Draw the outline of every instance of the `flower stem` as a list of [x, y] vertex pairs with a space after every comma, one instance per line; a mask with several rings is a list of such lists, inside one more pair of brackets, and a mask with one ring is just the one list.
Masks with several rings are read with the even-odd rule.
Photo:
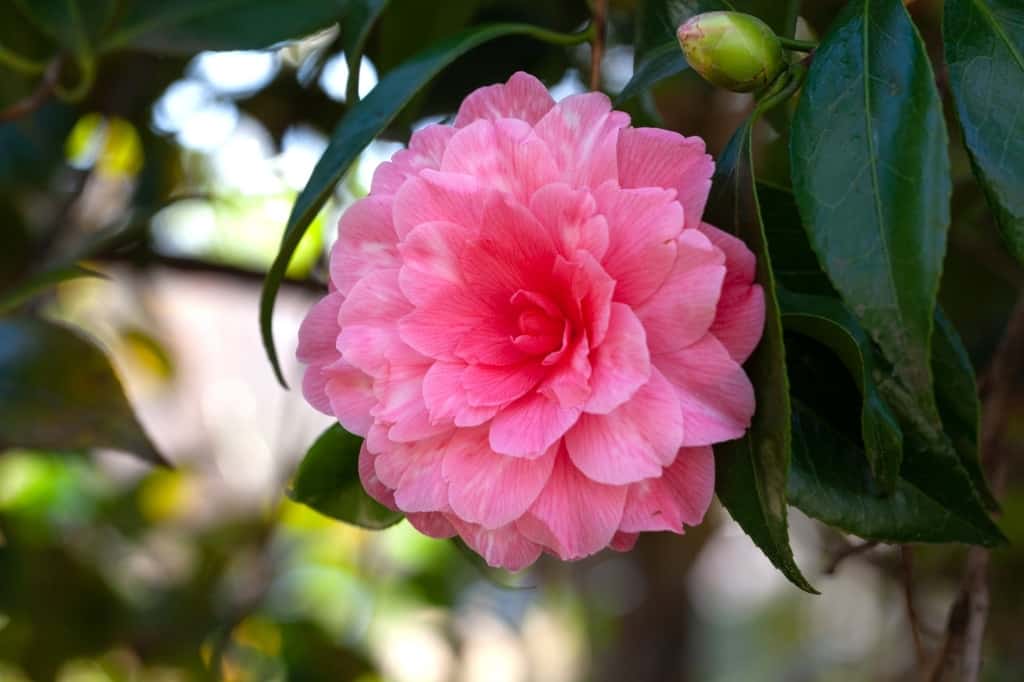
[[779, 42], [783, 48], [795, 51], [806, 52], [813, 52], [818, 46], [816, 42], [793, 39], [779, 36], [778, 37]]
[[599, 90], [601, 83], [601, 69], [605, 48], [607, 25], [607, 14], [608, 0], [594, 0], [593, 7], [593, 15], [591, 43], [590, 90]]

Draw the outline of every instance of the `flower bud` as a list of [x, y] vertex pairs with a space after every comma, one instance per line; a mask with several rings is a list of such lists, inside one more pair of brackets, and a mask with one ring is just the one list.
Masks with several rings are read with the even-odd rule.
[[690, 66], [712, 84], [736, 92], [756, 91], [768, 85], [784, 70], [786, 63], [780, 42], [770, 27], [756, 17], [739, 12], [715, 11], [697, 15], [680, 26], [677, 32], [677, 38]]

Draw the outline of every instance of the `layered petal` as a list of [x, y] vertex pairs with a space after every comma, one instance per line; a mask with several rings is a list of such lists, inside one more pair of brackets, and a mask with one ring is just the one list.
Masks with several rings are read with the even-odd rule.
[[645, 531], [666, 531], [682, 533], [684, 526], [695, 526], [701, 522], [709, 506], [714, 493], [714, 464], [712, 451], [709, 446], [681, 449], [673, 463], [665, 469], [661, 476], [630, 484], [620, 529], [624, 532], [633, 533]]
[[532, 75], [522, 72], [517, 72], [511, 76], [507, 83], [488, 86], [477, 89], [464, 100], [455, 119], [455, 127], [459, 128], [464, 127], [477, 120], [519, 119], [533, 126], [554, 106], [554, 102], [544, 85]]
[[331, 250], [330, 269], [331, 280], [337, 290], [346, 295], [361, 278], [378, 269], [395, 268], [400, 265], [397, 250], [397, 239], [392, 220], [392, 199], [388, 196], [369, 196], [355, 202], [340, 219], [338, 229], [338, 238]]

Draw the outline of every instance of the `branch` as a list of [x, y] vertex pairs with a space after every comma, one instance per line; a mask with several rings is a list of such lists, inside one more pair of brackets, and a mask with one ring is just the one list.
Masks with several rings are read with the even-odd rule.
[[[989, 550], [973, 546], [969, 551], [962, 586], [949, 614], [945, 642], [929, 679], [935, 682], [977, 682], [980, 678], [983, 642], [990, 601], [988, 578], [990, 558]], [[1011, 315], [1010, 320], [988, 370], [980, 381], [984, 395], [981, 449], [984, 462], [988, 468], [994, 496], [1000, 497], [1005, 487], [1010, 454], [1003, 439], [1011, 415], [1016, 382], [1024, 372], [1024, 295], [1021, 295]]]
[[33, 113], [49, 100], [58, 84], [63, 60], [59, 55], [48, 64], [38, 85], [34, 91], [24, 98], [14, 103], [0, 111], [0, 122], [13, 121]]
[[914, 645], [916, 658], [919, 667], [923, 670], [926, 664], [926, 656], [922, 641], [920, 624], [915, 605], [913, 594], [913, 556], [911, 547], [905, 544], [900, 546], [901, 553], [902, 577], [906, 610]]
[[607, 30], [607, 16], [608, 0], [593, 0], [593, 32], [591, 41], [590, 90], [600, 90], [601, 82], [601, 67], [604, 55]]
[[824, 569], [825, 575], [831, 575], [835, 573], [842, 562], [850, 557], [858, 555], [871, 550], [879, 544], [877, 541], [867, 541], [860, 544], [847, 544], [837, 551]]

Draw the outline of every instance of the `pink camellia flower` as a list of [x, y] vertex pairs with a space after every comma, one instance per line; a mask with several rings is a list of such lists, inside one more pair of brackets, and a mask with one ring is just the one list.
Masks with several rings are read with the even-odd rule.
[[576, 94], [556, 104], [537, 78], [518, 72], [508, 82], [478, 89], [463, 102], [453, 125], [432, 125], [414, 133], [409, 146], [377, 169], [369, 196], [354, 203], [341, 218], [330, 265], [330, 293], [312, 308], [300, 331], [299, 359], [308, 365], [302, 387], [310, 403], [365, 439], [358, 464], [365, 489], [384, 505], [403, 511], [416, 528], [436, 538], [458, 535], [490, 564], [516, 570], [533, 563], [543, 550], [569, 561], [606, 548], [629, 549], [641, 531], [676, 531], [700, 522], [713, 494], [714, 467], [710, 444], [742, 436], [754, 411], [753, 389], [741, 366], [760, 339], [764, 318], [763, 292], [754, 282], [755, 258], [739, 240], [701, 222], [714, 165], [701, 140], [658, 129], [629, 127], [629, 118], [599, 93]]

